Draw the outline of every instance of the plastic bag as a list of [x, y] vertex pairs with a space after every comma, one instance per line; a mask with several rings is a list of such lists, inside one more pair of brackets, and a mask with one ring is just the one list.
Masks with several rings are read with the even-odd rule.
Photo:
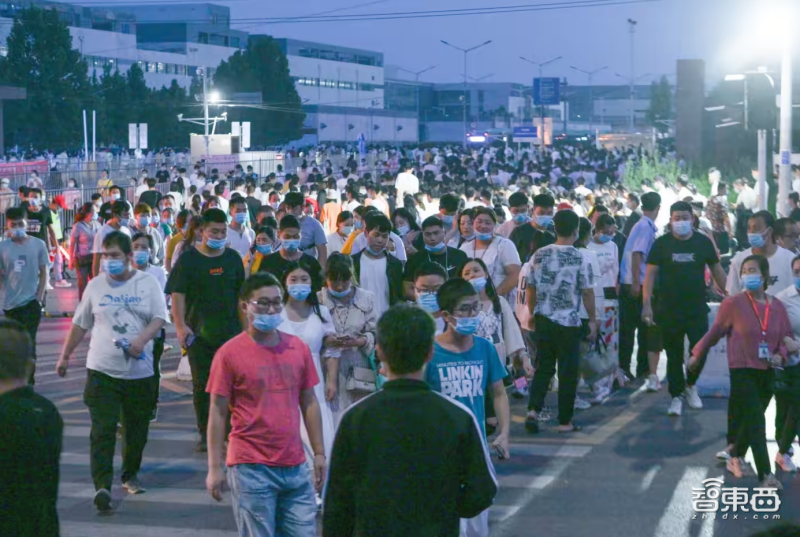
[[594, 343], [587, 342], [585, 341], [581, 343], [581, 353], [580, 370], [586, 382], [591, 385], [600, 379], [608, 376], [615, 372], [618, 366], [616, 355], [608, 347], [602, 337], [598, 337]]
[[177, 380], [182, 381], [192, 381], [192, 375], [190, 366], [188, 358], [188, 355], [183, 355], [180, 360], [176, 375]]

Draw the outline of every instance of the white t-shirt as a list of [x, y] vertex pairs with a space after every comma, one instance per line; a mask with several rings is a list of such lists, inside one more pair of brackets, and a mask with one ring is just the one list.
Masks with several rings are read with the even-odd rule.
[[389, 309], [389, 289], [386, 268], [387, 261], [385, 256], [375, 259], [370, 258], [367, 254], [361, 257], [360, 279], [362, 288], [369, 291], [375, 295], [375, 307], [378, 318]]
[[328, 257], [334, 253], [343, 251], [342, 250], [346, 239], [340, 236], [338, 232], [333, 232], [327, 236], [327, 242]]
[[255, 233], [250, 227], [243, 227], [241, 233], [229, 227], [227, 233], [227, 240], [230, 247], [235, 250], [244, 258], [247, 254], [255, 241]]
[[618, 246], [612, 241], [601, 244], [596, 243], [594, 240], [590, 240], [587, 248], [596, 254], [599, 265], [599, 272], [598, 285], [600, 289], [616, 287], [619, 276], [619, 267]]
[[115, 378], [132, 380], [153, 377], [153, 341], [148, 342], [144, 349], [145, 358], [140, 360], [132, 357], [127, 359], [123, 351], [115, 346], [114, 341], [124, 338], [131, 342], [155, 319], [169, 320], [163, 287], [153, 276], [137, 270], [131, 279], [125, 282], [117, 282], [107, 275], [100, 275], [89, 282], [73, 319], [74, 324], [86, 330], [91, 330], [91, 338], [86, 367]]
[[147, 268], [144, 272], [153, 276], [158, 282], [162, 289], [166, 289], [167, 278], [167, 274], [166, 270], [162, 267], [149, 264]]
[[[395, 251], [386, 251], [404, 263], [408, 260], [403, 241], [398, 235], [393, 232], [389, 232], [389, 237], [395, 245]], [[354, 240], [351, 249], [351, 255], [355, 255], [367, 248], [367, 240], [365, 235], [361, 232]]]
[[584, 256], [581, 251], [571, 246], [553, 244], [539, 249], [532, 258], [532, 268], [528, 276], [528, 286], [535, 286], [537, 299], [534, 313], [546, 317], [552, 321], [567, 327], [577, 327], [581, 325], [579, 313], [582, 302], [582, 290], [594, 288], [596, 276], [595, 271], [588, 256]]
[[[601, 313], [604, 308], [604, 291], [600, 281], [596, 279], [594, 287], [595, 306], [596, 320], [601, 319]], [[582, 255], [592, 267], [592, 269], [595, 275], [600, 274], [601, 268], [598, 253], [587, 248], [588, 249], [579, 249]], [[585, 305], [581, 300], [580, 318], [588, 321], [589, 317]]]
[[395, 187], [397, 191], [397, 200], [399, 201], [398, 205], [401, 206], [405, 195], [409, 194], [413, 195], [419, 192], [419, 179], [411, 173], [402, 172], [398, 175], [395, 183]]
[[[788, 287], [794, 285], [792, 269], [791, 265], [795, 255], [790, 251], [779, 246], [776, 252], [768, 259], [771, 282], [767, 289], [767, 293], [774, 296]], [[752, 247], [748, 249], [738, 253], [732, 258], [726, 286], [729, 296], [741, 292], [740, 272], [742, 261], [752, 254]]]
[[[521, 263], [518, 252], [513, 242], [502, 237], [495, 236], [487, 250], [476, 250], [478, 242], [476, 240], [464, 243], [459, 249], [467, 254], [468, 258], [478, 258], [483, 260], [489, 271], [493, 284], [497, 287], [502, 283], [507, 274], [507, 267], [515, 265], [521, 266]], [[510, 303], [515, 300], [515, 291], [511, 291], [508, 298]]]

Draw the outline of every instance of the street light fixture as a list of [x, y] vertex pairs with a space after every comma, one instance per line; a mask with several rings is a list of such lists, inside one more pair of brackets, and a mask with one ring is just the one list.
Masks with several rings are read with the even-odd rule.
[[467, 57], [468, 53], [490, 44], [493, 40], [488, 40], [485, 42], [467, 49], [456, 46], [446, 41], [441, 40], [442, 43], [463, 53], [464, 55], [464, 75], [463, 112], [463, 126], [464, 130], [463, 141], [463, 146], [466, 150], [467, 144], [467, 136], [468, 132], [467, 127], [467, 78], [468, 74], [467, 67]]
[[590, 111], [589, 115], [590, 125], [590, 134], [594, 134], [594, 128], [593, 124], [594, 112], [593, 87], [593, 79], [594, 75], [607, 69], [609, 66], [605, 66], [589, 71], [574, 66], [570, 66], [570, 68], [583, 74], [587, 75], [588, 79], [589, 88], [590, 94]]
[[420, 115], [421, 99], [420, 92], [419, 79], [420, 75], [431, 70], [435, 69], [439, 65], [435, 65], [426, 68], [419, 71], [412, 71], [401, 67], [397, 67], [398, 70], [414, 75], [416, 84], [416, 102], [417, 116], [418, 122]]

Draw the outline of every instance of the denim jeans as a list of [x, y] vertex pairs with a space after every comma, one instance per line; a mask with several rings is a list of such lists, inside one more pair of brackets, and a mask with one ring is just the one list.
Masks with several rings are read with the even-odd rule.
[[272, 467], [260, 464], [241, 464], [227, 467], [227, 479], [232, 495], [232, 504], [239, 537], [317, 537], [316, 516], [317, 510], [315, 496], [310, 477], [308, 466], [304, 463], [294, 467]]

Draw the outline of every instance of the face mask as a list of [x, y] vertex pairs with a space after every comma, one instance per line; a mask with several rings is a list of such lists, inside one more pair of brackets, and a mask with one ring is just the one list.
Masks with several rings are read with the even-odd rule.
[[262, 332], [268, 332], [274, 330], [284, 321], [280, 314], [254, 314], [252, 322], [254, 328]]
[[91, 216], [91, 220], [93, 221], [97, 221], [99, 218], [99, 214], [94, 212], [93, 212]]
[[111, 195], [111, 199], [114, 201], [118, 201], [120, 198], [121, 197], [120, 194], [116, 194], [116, 193]]
[[800, 277], [794, 277], [793, 280], [795, 286], [800, 292]]
[[469, 281], [471, 284], [475, 290], [475, 291], [479, 293], [484, 290], [487, 284], [487, 278], [483, 277], [478, 277], [480, 278], [475, 278]]
[[452, 227], [454, 220], [454, 216], [450, 215], [445, 215], [441, 217], [442, 221], [447, 228]]
[[688, 220], [683, 221], [672, 222], [672, 228], [675, 233], [680, 236], [688, 236], [692, 231], [692, 222]]
[[170, 226], [174, 225], [174, 219], [173, 217], [169, 217], [165, 219], [162, 222]]
[[358, 221], [354, 221], [354, 227], [359, 230], [362, 229], [363, 225], [363, 222], [359, 220]]
[[476, 332], [479, 325], [480, 324], [480, 320], [478, 316], [474, 317], [469, 317], [463, 318], [459, 317], [455, 317], [456, 321], [455, 329], [459, 334], [464, 335], [472, 335]]
[[234, 221], [238, 224], [243, 224], [247, 221], [247, 217], [246, 213], [237, 213], [234, 217]]
[[102, 271], [114, 276], [122, 274], [125, 270], [125, 262], [121, 260], [105, 259], [101, 261], [101, 271]]
[[256, 250], [263, 255], [267, 255], [272, 253], [272, 246], [273, 245], [270, 244], [266, 245], [256, 245]]
[[153, 214], [151, 218], [152, 218], [152, 223], [160, 223], [161, 219], [159, 214], [155, 213], [157, 214]]
[[150, 255], [148, 251], [140, 251], [134, 251], [134, 261], [137, 266], [142, 266], [146, 265], [149, 261]]
[[102, 204], [100, 203], [96, 203], [95, 202], [94, 207], [99, 210], [102, 206]]
[[310, 295], [311, 291], [311, 284], [292, 284], [287, 287], [288, 294], [293, 298], [298, 301], [304, 301]]
[[553, 217], [549, 215], [536, 215], [536, 224], [540, 227], [548, 227], [552, 225], [553, 221]]
[[478, 240], [483, 241], [491, 241], [494, 235], [493, 233], [477, 233], [477, 231], [475, 235]]
[[529, 217], [525, 214], [518, 214], [514, 216], [514, 222], [518, 224], [524, 224], [528, 222], [529, 221]]
[[742, 287], [749, 291], [754, 291], [762, 288], [763, 282], [761, 275], [757, 274], [744, 274], [741, 278]]
[[119, 218], [120, 226], [123, 227], [128, 227], [129, 225], [129, 220], [131, 219], [125, 218], [121, 218], [120, 220]]
[[763, 234], [755, 233], [748, 233], [748, 241], [752, 247], [760, 248], [765, 245], [765, 240]]
[[353, 229], [353, 226], [343, 226], [342, 229], [342, 233], [343, 231], [344, 235], [348, 236], [352, 233]]
[[430, 293], [426, 292], [424, 293], [419, 293], [416, 300], [418, 305], [424, 310], [429, 313], [434, 313], [439, 311], [438, 299], [436, 293]]
[[33, 207], [36, 207], [34, 208], [41, 206], [41, 200], [37, 198], [33, 198], [29, 200], [29, 204]]
[[336, 291], [331, 288], [328, 288], [328, 293], [332, 296], [336, 298], [343, 298], [347, 296], [348, 296], [351, 291], [351, 287], [349, 284], [346, 289], [342, 291]]
[[208, 239], [205, 244], [210, 248], [214, 250], [218, 250], [224, 248], [227, 243], [227, 238], [220, 239]]
[[444, 242], [440, 242], [440, 243], [434, 246], [427, 245], [426, 243], [425, 248], [425, 249], [430, 252], [438, 252], [442, 251], [445, 247], [445, 243]]
[[25, 229], [23, 228], [15, 228], [9, 230], [8, 235], [11, 239], [17, 238], [18, 239], [24, 238], [27, 234]]
[[384, 250], [383, 248], [379, 250], [374, 250], [369, 246], [367, 246], [367, 250], [371, 255], [376, 256], [380, 255]]
[[397, 227], [398, 233], [400, 236], [404, 236], [409, 233], [410, 229], [410, 226], [407, 225], [403, 226]]
[[140, 227], [145, 228], [150, 225], [150, 217], [139, 217], [138, 222]]
[[614, 236], [612, 235], [600, 234], [599, 233], [598, 238], [601, 243], [607, 243], [613, 240]]
[[288, 240], [283, 240], [282, 244], [282, 248], [288, 252], [295, 252], [299, 249], [300, 243], [299, 239], [294, 240], [290, 240], [286, 239]]

